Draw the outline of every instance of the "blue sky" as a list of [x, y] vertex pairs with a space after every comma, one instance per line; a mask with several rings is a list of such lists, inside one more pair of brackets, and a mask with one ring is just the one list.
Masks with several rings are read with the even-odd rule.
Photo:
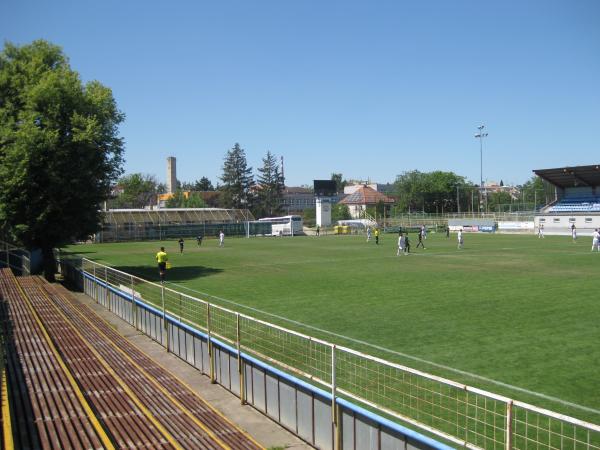
[[237, 141], [246, 151], [249, 164], [256, 168], [267, 151], [284, 156], [287, 185], [311, 184], [313, 178], [328, 178], [333, 171], [345, 176], [387, 183], [406, 170], [449, 170], [478, 182], [480, 174], [479, 144], [474, 135], [483, 122], [490, 135], [484, 143], [483, 179], [520, 183], [530, 178], [532, 169], [600, 163], [600, 2], [595, 0], [563, 1], [313, 1], [191, 1], [187, 2], [95, 1], [31, 1], [1, 0], [0, 5], [0, 38], [20, 45], [41, 37], [60, 45], [84, 80], [97, 79], [112, 89], [119, 106], [127, 118], [120, 131], [126, 142], [126, 172], [150, 173], [165, 181], [166, 156], [177, 156], [178, 180], [191, 181], [206, 176], [217, 183], [226, 151]]

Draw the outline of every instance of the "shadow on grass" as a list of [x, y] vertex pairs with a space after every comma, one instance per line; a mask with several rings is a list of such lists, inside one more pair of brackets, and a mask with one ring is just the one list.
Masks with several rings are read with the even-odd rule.
[[[167, 270], [165, 281], [177, 282], [178, 281], [185, 281], [217, 274], [223, 272], [223, 269], [219, 269], [201, 266], [195, 266], [193, 267], [174, 267]], [[158, 268], [155, 266], [151, 267], [135, 266], [115, 266], [114, 268], [121, 271], [137, 276], [146, 280], [155, 282], [159, 281], [159, 277]]]
[[96, 254], [99, 252], [93, 251], [70, 251], [62, 249], [60, 249], [60, 251], [61, 255], [74, 256], [78, 255], [91, 254]]

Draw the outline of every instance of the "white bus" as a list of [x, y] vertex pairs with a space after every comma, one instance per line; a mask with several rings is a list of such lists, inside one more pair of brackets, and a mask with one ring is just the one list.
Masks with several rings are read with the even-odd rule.
[[292, 236], [300, 234], [303, 232], [303, 220], [301, 216], [297, 215], [288, 215], [288, 216], [268, 218], [263, 218], [259, 219], [259, 222], [270, 222], [272, 225], [272, 236], [279, 236], [290, 235]]

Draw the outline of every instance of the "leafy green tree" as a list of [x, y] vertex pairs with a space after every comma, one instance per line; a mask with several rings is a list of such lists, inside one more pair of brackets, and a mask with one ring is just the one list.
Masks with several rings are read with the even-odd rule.
[[331, 216], [332, 222], [336, 222], [339, 220], [347, 220], [351, 219], [351, 215], [349, 209], [347, 205], [338, 203], [332, 206], [331, 211]]
[[252, 194], [250, 190], [253, 183], [252, 168], [248, 167], [245, 152], [237, 142], [233, 148], [228, 151], [224, 160], [223, 173], [220, 179], [224, 183], [221, 187], [222, 196], [221, 201], [225, 207], [246, 209], [251, 207]]
[[462, 211], [466, 210], [472, 186], [465, 178], [450, 172], [436, 171], [427, 173], [423, 173], [415, 170], [403, 173], [397, 177], [395, 188], [398, 199], [397, 210], [405, 212], [410, 211], [439, 212], [457, 211], [458, 207], [457, 198], [457, 192]]
[[255, 209], [255, 215], [259, 216], [273, 216], [281, 212], [283, 197], [284, 181], [278, 166], [276, 157], [269, 150], [266, 155], [262, 160], [263, 166], [258, 169], [259, 174], [257, 178], [257, 195]]
[[0, 226], [3, 231], [29, 248], [38, 248], [42, 251], [45, 276], [52, 281], [55, 271], [53, 248], [75, 238], [84, 238], [97, 231], [100, 225], [100, 205], [108, 197], [111, 185], [122, 172], [123, 154], [123, 140], [118, 135], [118, 127], [125, 115], [118, 109], [110, 89], [95, 81], [83, 84], [77, 72], [71, 69], [67, 58], [60, 47], [43, 40], [38, 40], [28, 45], [17, 46], [7, 42], [0, 56], [0, 180]]
[[123, 177], [118, 180], [118, 184], [124, 191], [117, 197], [116, 201], [117, 207], [138, 208], [142, 208], [152, 204], [156, 204], [156, 199], [158, 192], [158, 183], [155, 176], [141, 173], [134, 173]]
[[157, 194], [163, 194], [167, 192], [167, 187], [165, 183], [158, 183], [156, 187], [156, 190]]
[[349, 183], [345, 180], [343, 180], [343, 177], [341, 173], [332, 173], [331, 176], [331, 180], [336, 182], [336, 191], [339, 192], [343, 192], [345, 186]]
[[194, 184], [193, 190], [198, 191], [214, 191], [215, 189], [210, 180], [206, 177], [202, 177], [201, 179], [196, 181]]
[[316, 209], [314, 208], [307, 208], [302, 211], [304, 225], [310, 227], [315, 226], [316, 222]]
[[206, 205], [199, 193], [193, 192], [186, 196], [182, 190], [177, 190], [172, 197], [168, 199], [165, 203], [166, 208], [202, 208], [206, 206]]
[[536, 175], [519, 187], [522, 195], [521, 201], [525, 203], [532, 203], [536, 202], [536, 206], [540, 206], [549, 203], [556, 198], [556, 191], [554, 186]]
[[492, 192], [488, 193], [487, 204], [488, 202], [488, 210], [493, 211], [502, 212], [502, 205], [511, 204], [513, 200], [509, 192], [502, 191], [497, 192]]

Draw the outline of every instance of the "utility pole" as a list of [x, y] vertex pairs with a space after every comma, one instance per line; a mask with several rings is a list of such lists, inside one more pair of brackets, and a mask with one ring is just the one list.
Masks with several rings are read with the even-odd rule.
[[474, 137], [480, 139], [480, 213], [483, 205], [483, 198], [485, 198], [486, 208], [487, 211], [487, 197], [484, 186], [483, 182], [482, 167], [483, 169], [482, 158], [483, 138], [487, 137], [489, 133], [484, 133], [483, 130], [485, 127], [485, 125], [481, 125], [477, 127], [479, 131]]

